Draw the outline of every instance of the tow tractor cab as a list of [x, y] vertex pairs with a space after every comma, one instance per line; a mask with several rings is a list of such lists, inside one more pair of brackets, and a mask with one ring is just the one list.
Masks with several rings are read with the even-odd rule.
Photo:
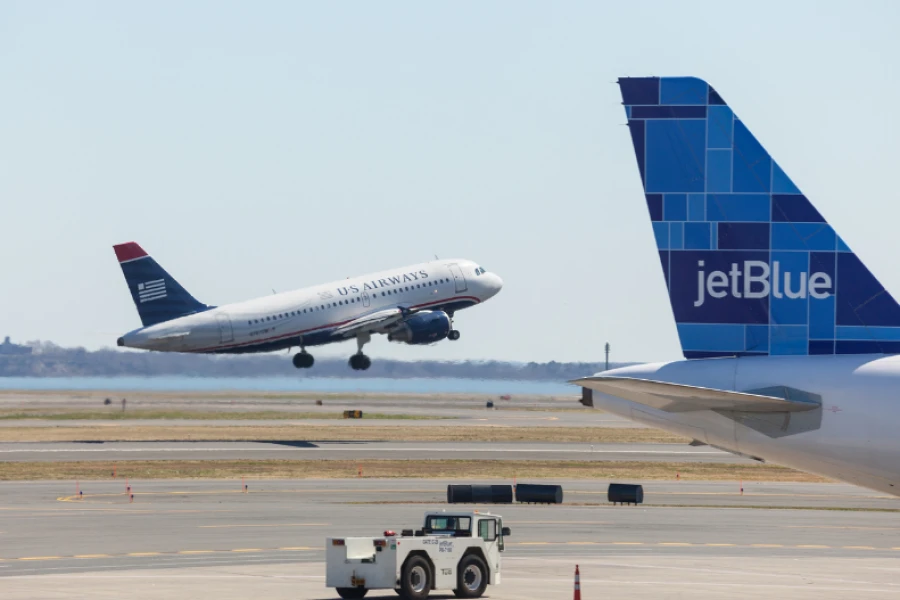
[[400, 535], [386, 530], [381, 537], [326, 538], [326, 587], [333, 587], [342, 599], [363, 598], [370, 589], [394, 589], [403, 598], [410, 600], [424, 600], [434, 588], [450, 590], [459, 598], [480, 598], [489, 584], [500, 584], [501, 554], [504, 550], [504, 537], [510, 535], [510, 529], [503, 526], [501, 516], [482, 512], [426, 512], [422, 530], [403, 530]]

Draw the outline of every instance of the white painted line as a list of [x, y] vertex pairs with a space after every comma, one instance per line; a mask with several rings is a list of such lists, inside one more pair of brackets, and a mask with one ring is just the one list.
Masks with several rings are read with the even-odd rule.
[[715, 450], [710, 451], [640, 450], [600, 450], [580, 449], [547, 449], [531, 448], [513, 449], [491, 448], [436, 448], [430, 447], [414, 448], [368, 448], [361, 446], [354, 448], [334, 448], [328, 447], [306, 448], [249, 448], [245, 447], [227, 448], [223, 447], [203, 448], [72, 448], [0, 450], [1, 454], [58, 453], [171, 453], [183, 452], [187, 453], [218, 452], [289, 452], [296, 453], [321, 451], [328, 452], [396, 452], [400, 453], [417, 452], [442, 453], [522, 453], [555, 454], [641, 454], [664, 455], [728, 455], [728, 453]]

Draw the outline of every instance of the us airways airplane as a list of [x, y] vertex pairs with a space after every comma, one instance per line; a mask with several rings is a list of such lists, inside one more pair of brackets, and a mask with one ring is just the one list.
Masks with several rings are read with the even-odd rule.
[[455, 312], [482, 303], [497, 294], [502, 286], [501, 278], [469, 260], [438, 260], [218, 307], [209, 306], [198, 301], [135, 242], [113, 246], [143, 326], [118, 338], [118, 346], [168, 352], [203, 353], [253, 353], [299, 348], [292, 361], [296, 368], [312, 368], [315, 359], [305, 348], [352, 339], [356, 339], [358, 351], [350, 357], [349, 366], [355, 370], [367, 370], [372, 361], [361, 351], [373, 334], [386, 334], [389, 340], [409, 344], [430, 344], [444, 339], [457, 340], [461, 334], [452, 326]]
[[[656, 428], [664, 429], [734, 453], [814, 473], [900, 496], [900, 355], [900, 306], [738, 118], [716, 90], [698, 78], [622, 78], [619, 84], [664, 277], [685, 360], [620, 368], [574, 382], [597, 393], [585, 394], [583, 401]], [[864, 215], [879, 208], [864, 209], [865, 199], [856, 199]]]

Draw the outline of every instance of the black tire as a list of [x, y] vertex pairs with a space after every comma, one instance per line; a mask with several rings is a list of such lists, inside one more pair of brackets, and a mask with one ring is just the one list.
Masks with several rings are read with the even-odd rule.
[[368, 356], [364, 355], [361, 356], [360, 366], [360, 370], [367, 370], [370, 368], [371, 364], [371, 360]]
[[400, 595], [407, 600], [425, 600], [428, 596], [430, 591], [433, 586], [433, 576], [430, 569], [429, 563], [421, 556], [410, 556], [405, 563], [401, 572]]
[[337, 594], [342, 598], [346, 600], [355, 600], [364, 598], [368, 591], [366, 588], [336, 588]]
[[295, 355], [292, 361], [294, 366], [299, 369], [310, 368], [314, 365], [314, 358], [310, 353], [302, 352]]
[[448, 334], [448, 338], [452, 341], [454, 341], [460, 339], [461, 333], [457, 330], [451, 330]]
[[484, 561], [478, 555], [470, 554], [462, 558], [457, 567], [457, 586], [453, 593], [459, 598], [480, 598], [484, 593], [488, 584], [489, 575], [487, 567]]

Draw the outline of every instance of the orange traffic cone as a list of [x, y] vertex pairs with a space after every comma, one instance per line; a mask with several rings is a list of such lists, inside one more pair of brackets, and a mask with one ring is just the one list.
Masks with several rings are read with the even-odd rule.
[[575, 573], [574, 588], [574, 593], [573, 600], [581, 600], [580, 579], [580, 574], [578, 565], [576, 565]]

